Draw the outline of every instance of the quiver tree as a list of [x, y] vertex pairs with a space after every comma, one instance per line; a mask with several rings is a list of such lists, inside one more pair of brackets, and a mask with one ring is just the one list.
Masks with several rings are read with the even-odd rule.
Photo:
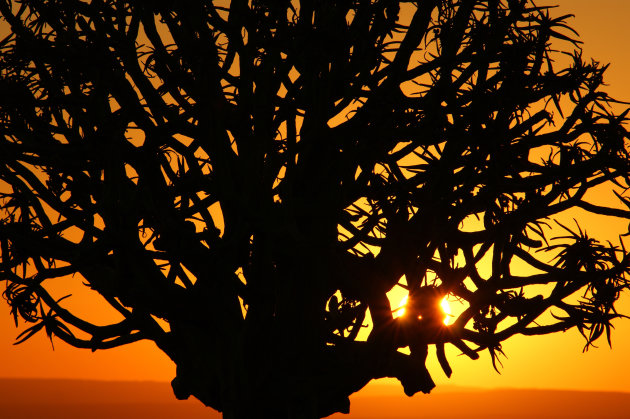
[[[576, 210], [603, 218], [630, 219], [628, 144], [624, 113], [613, 113], [613, 100], [601, 91], [605, 66], [583, 60], [566, 16], [554, 17], [549, 9], [523, 0], [454, 1], [156, 1], [2, 0], [0, 7], [8, 32], [0, 44], [1, 273], [12, 315], [30, 322], [19, 341], [41, 330], [76, 347], [101, 350], [149, 338], [178, 365], [172, 388], [179, 399], [194, 396], [229, 417], [316, 417], [349, 409], [348, 396], [376, 377], [397, 377], [408, 395], [435, 387], [424, 362], [433, 344], [444, 373], [452, 373], [444, 348], [450, 344], [472, 359], [486, 349], [494, 362], [504, 340], [516, 334], [537, 335], [578, 328], [589, 345], [610, 329], [620, 291], [626, 289], [630, 259], [621, 238], [612, 244], [588, 235], [594, 227], [565, 222]], [[50, 288], [51, 279], [76, 277], [101, 295], [120, 315], [111, 325], [96, 325], [65, 308], [67, 301]], [[387, 294], [397, 283], [409, 290], [405, 314], [395, 319]], [[438, 303], [445, 297], [459, 300], [462, 310], [447, 327]], [[592, 190], [614, 191], [617, 202], [594, 201]]]

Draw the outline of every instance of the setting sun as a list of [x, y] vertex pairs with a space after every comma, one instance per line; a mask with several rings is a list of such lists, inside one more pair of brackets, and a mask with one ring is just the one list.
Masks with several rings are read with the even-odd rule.
[[449, 302], [447, 301], [447, 297], [444, 297], [441, 301], [440, 305], [445, 314], [444, 324], [447, 325], [450, 323], [452, 316], [453, 318], [452, 313]]
[[408, 295], [405, 295], [402, 299], [399, 304], [399, 307], [394, 310], [393, 312], [393, 316], [394, 318], [401, 317], [405, 312], [405, 306], [407, 302], [408, 298]]
[[[453, 317], [450, 305], [446, 296], [440, 301], [440, 306], [442, 310], [445, 314], [444, 324], [446, 325], [450, 324], [452, 316]], [[395, 318], [403, 316], [405, 312], [405, 307], [408, 300], [408, 295], [405, 295], [401, 300], [398, 307], [393, 312], [393, 317]]]

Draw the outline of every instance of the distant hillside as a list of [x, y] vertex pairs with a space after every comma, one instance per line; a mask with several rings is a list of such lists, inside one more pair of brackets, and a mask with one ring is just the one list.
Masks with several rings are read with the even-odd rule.
[[[373, 386], [365, 392], [352, 396], [351, 415], [334, 414], [330, 419], [404, 419], [419, 418], [440, 419], [453, 418], [476, 419], [552, 419], [626, 419], [630, 418], [630, 393], [529, 390], [477, 390], [453, 387], [440, 389], [428, 396], [420, 395], [410, 398], [391, 388]], [[168, 383], [144, 382], [111, 382], [63, 380], [0, 379], [0, 418], [5, 419], [171, 419], [175, 418], [198, 419], [213, 419], [222, 417], [219, 413], [203, 406], [196, 400], [176, 401]]]
[[630, 393], [565, 391], [554, 390], [504, 389], [491, 390], [447, 389], [437, 390], [430, 395], [417, 395], [411, 398], [405, 397], [402, 393], [398, 396], [389, 395], [364, 397], [358, 394], [352, 399], [351, 416], [334, 415], [329, 418], [338, 419], [410, 419], [414, 418], [441, 419], [564, 419], [630, 419]]
[[0, 379], [0, 419], [141, 419], [145, 418], [160, 419], [184, 418], [189, 419], [210, 419], [221, 418], [221, 414], [204, 406], [195, 399], [180, 401], [175, 399], [169, 383], [147, 382], [124, 382], [60, 380]]

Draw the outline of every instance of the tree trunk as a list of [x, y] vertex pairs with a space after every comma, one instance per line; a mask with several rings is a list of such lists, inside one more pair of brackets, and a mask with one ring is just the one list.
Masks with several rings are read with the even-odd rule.
[[253, 298], [243, 328], [215, 330], [214, 334], [207, 330], [214, 328], [210, 321], [198, 326], [172, 324], [173, 341], [177, 348], [176, 352], [177, 376], [172, 383], [176, 397], [183, 400], [193, 395], [206, 405], [222, 412], [225, 419], [235, 419], [265, 417], [283, 419], [315, 419], [339, 411], [347, 411], [347, 397], [341, 403], [341, 407], [332, 408], [330, 401], [320, 397], [323, 387], [321, 383], [322, 370], [329, 369], [322, 357], [321, 313], [325, 302], [318, 296], [323, 294], [320, 289], [322, 281], [315, 278], [323, 273], [302, 258], [298, 261], [292, 260], [287, 268], [276, 267], [273, 273], [265, 272], [265, 284], [271, 288], [274, 281], [278, 281], [272, 296], [265, 295], [260, 304], [268, 305], [270, 296], [274, 300], [271, 314], [266, 306], [260, 309]]

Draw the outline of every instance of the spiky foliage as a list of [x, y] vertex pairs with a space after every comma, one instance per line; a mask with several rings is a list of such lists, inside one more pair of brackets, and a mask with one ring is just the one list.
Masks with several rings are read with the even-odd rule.
[[[601, 90], [605, 66], [583, 60], [566, 16], [553, 17], [549, 9], [524, 0], [328, 1], [159, 1], [1, 0], [0, 11], [11, 31], [0, 43], [0, 83], [1, 275], [13, 316], [30, 322], [20, 341], [41, 329], [73, 346], [98, 350], [150, 338], [178, 364], [173, 386], [177, 398], [193, 396], [231, 417], [314, 417], [349, 409], [348, 395], [377, 377], [398, 377], [408, 395], [434, 387], [425, 362], [429, 345], [436, 345], [441, 367], [451, 375], [444, 347], [451, 344], [473, 359], [487, 349], [495, 362], [503, 341], [516, 334], [537, 335], [577, 328], [591, 346], [604, 332], [609, 336], [618, 296], [626, 289], [630, 258], [624, 246], [595, 240], [597, 225], [572, 227], [566, 220], [583, 214], [626, 220], [630, 217], [626, 113], [614, 114], [614, 101]], [[107, 326], [90, 323], [55, 296], [52, 284], [78, 277], [120, 313], [120, 321]], [[395, 319], [386, 293], [405, 278], [409, 296], [405, 314]], [[465, 309], [446, 327], [437, 304], [445, 296], [459, 299]], [[614, 190], [619, 202], [596, 202], [592, 191]], [[367, 340], [359, 331], [370, 323]]]

